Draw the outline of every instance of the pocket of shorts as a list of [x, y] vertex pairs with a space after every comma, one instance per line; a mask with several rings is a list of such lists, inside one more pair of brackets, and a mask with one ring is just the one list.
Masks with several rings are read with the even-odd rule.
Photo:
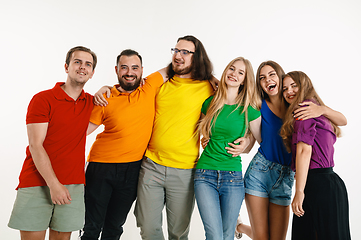
[[256, 160], [252, 166], [252, 170], [253, 170], [261, 172], [267, 172], [269, 170], [269, 166], [260, 161], [258, 161]]
[[291, 171], [290, 170], [289, 179], [292, 183], [292, 186], [295, 179], [295, 172]]

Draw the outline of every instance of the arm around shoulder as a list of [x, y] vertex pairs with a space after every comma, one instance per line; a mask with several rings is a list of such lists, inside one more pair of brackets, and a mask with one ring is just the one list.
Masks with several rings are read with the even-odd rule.
[[345, 116], [340, 112], [334, 110], [326, 106], [324, 106], [325, 110], [323, 115], [326, 117], [331, 121], [338, 126], [346, 126], [347, 124], [347, 120]]
[[311, 101], [307, 101], [300, 103], [300, 107], [294, 111], [294, 118], [302, 120], [305, 120], [318, 117], [322, 115], [329, 119], [331, 121], [338, 126], [343, 126], [347, 125], [347, 120], [345, 116], [340, 112], [336, 111], [332, 109], [327, 106], [321, 106]]

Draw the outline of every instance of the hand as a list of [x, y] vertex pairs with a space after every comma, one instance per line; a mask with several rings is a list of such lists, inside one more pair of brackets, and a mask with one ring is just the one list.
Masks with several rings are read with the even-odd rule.
[[94, 104], [98, 106], [103, 106], [105, 107], [108, 103], [106, 99], [104, 98], [103, 94], [106, 93], [107, 98], [109, 98], [111, 93], [111, 87], [105, 86], [103, 86], [99, 91], [94, 94]]
[[[250, 143], [250, 142], [249, 138], [242, 137], [237, 139], [232, 143], [227, 143], [232, 147], [226, 147], [224, 148], [228, 151], [226, 152], [232, 154], [232, 157], [234, 157], [238, 156], [247, 148]], [[239, 146], [238, 144], [239, 142]]]
[[57, 184], [51, 187], [49, 187], [51, 196], [51, 201], [52, 199], [53, 204], [63, 205], [66, 204], [70, 204], [72, 199], [68, 190], [65, 186], [60, 183], [57, 183]]
[[303, 216], [305, 212], [302, 207], [302, 206], [304, 199], [304, 193], [299, 191], [296, 191], [296, 192], [291, 205], [292, 206], [292, 210], [295, 215], [299, 217]]
[[209, 141], [210, 140], [203, 137], [201, 139], [201, 144], [203, 149], [206, 147]]
[[315, 118], [320, 116], [323, 115], [324, 111], [323, 110], [323, 106], [318, 105], [311, 101], [304, 101], [306, 102], [299, 103], [299, 105], [300, 107], [295, 110], [294, 109], [294, 113], [293, 117], [297, 120], [306, 120], [311, 118]]
[[145, 82], [147, 78], [142, 78], [140, 83], [140, 87], [144, 86]]

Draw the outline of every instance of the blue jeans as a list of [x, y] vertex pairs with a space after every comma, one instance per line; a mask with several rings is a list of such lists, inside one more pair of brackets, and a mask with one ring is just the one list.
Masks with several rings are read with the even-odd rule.
[[244, 183], [241, 171], [220, 171], [214, 170], [196, 169], [195, 177], [194, 181], [195, 195], [198, 207], [203, 223], [207, 240], [215, 239], [216, 240], [233, 240], [237, 219], [245, 194]]

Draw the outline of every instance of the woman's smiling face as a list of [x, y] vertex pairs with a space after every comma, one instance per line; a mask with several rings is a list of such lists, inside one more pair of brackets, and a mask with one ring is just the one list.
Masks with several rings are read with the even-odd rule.
[[278, 94], [279, 88], [280, 80], [276, 72], [271, 66], [267, 65], [265, 65], [265, 66], [261, 68], [259, 77], [260, 83], [261, 86], [264, 92], [269, 96], [275, 96]]
[[283, 96], [288, 103], [291, 104], [296, 96], [297, 96], [297, 91], [298, 93], [299, 88], [292, 78], [287, 76], [287, 77], [284, 78], [283, 83]]

